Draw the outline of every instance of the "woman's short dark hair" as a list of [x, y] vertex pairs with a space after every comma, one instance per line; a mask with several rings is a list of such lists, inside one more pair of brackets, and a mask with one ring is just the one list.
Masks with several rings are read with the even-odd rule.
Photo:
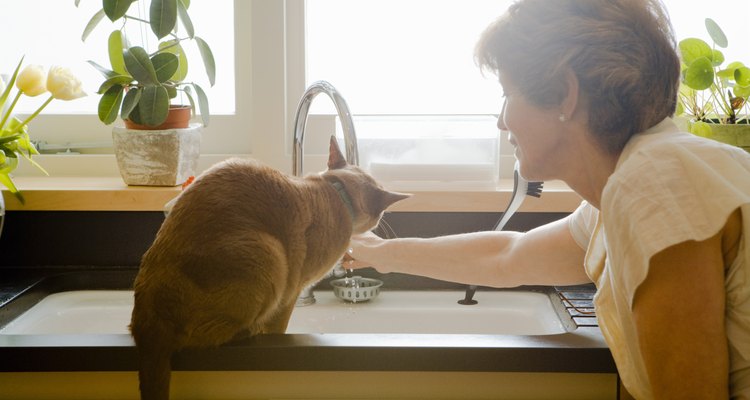
[[679, 84], [680, 64], [670, 21], [662, 3], [658, 0], [520, 0], [513, 4], [506, 13], [486, 29], [477, 45], [475, 57], [481, 68], [505, 77], [515, 85], [529, 101], [541, 107], [559, 106], [567, 91], [565, 76], [568, 67], [574, 72], [580, 84], [580, 90], [588, 101], [589, 127], [603, 147], [610, 152], [620, 152], [632, 135], [650, 128], [665, 118], [674, 114]]

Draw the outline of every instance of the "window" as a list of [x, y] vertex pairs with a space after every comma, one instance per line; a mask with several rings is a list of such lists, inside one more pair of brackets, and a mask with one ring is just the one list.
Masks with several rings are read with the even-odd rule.
[[[498, 114], [500, 105], [500, 88], [493, 76], [483, 76], [473, 61], [473, 48], [483, 29], [506, 9], [512, 1], [496, 0], [307, 0], [305, 4], [305, 75], [307, 84], [320, 79], [328, 80], [343, 93], [354, 116], [363, 115], [355, 124], [358, 130], [363, 126], [365, 138], [375, 135], [386, 141], [385, 129], [395, 129], [394, 124], [400, 121], [414, 130], [427, 129], [449, 116], [459, 116], [468, 122], [470, 116]], [[679, 0], [665, 0], [678, 39], [695, 36], [709, 40], [703, 21], [706, 16], [714, 18], [722, 27], [729, 38], [730, 46], [725, 52], [726, 59], [750, 62], [742, 52], [746, 30], [744, 20], [750, 11], [750, 4], [745, 0], [712, 0], [710, 8], [691, 5]], [[472, 121], [473, 126], [462, 126], [453, 118], [453, 129], [471, 140], [480, 140], [481, 135], [472, 136], [482, 125]], [[507, 178], [513, 162], [509, 144], [505, 141], [501, 146], [501, 169]], [[321, 116], [334, 114], [332, 105], [324, 103], [312, 109]], [[427, 159], [435, 158], [435, 146], [427, 146], [428, 150], [418, 156]], [[419, 116], [423, 123], [405, 119], [406, 115]]]
[[[500, 88], [491, 76], [483, 76], [473, 62], [473, 47], [481, 30], [504, 11], [511, 0], [191, 0], [191, 13], [197, 32], [209, 42], [217, 58], [217, 85], [209, 92], [212, 115], [211, 125], [205, 131], [201, 151], [208, 159], [204, 166], [229, 154], [249, 154], [279, 169], [291, 171], [291, 128], [298, 99], [311, 81], [323, 78], [331, 82], [344, 94], [352, 111], [363, 122], [357, 122], [358, 134], [377, 137], [382, 130], [376, 126], [402, 122], [400, 130], [419, 125], [427, 127], [467, 125], [484, 127], [475, 131], [478, 140], [494, 128], [493, 115], [500, 111]], [[94, 80], [86, 85], [89, 98], [68, 103], [55, 102], [31, 125], [32, 138], [56, 144], [79, 143], [98, 145], [111, 143], [111, 128], [100, 123], [95, 115], [99, 75], [85, 60], [102, 58], [102, 38], [109, 29], [102, 24], [84, 44], [79, 40], [85, 24], [101, 4], [101, 0], [81, 0], [77, 9], [73, 0], [24, 0], [4, 3], [0, 22], [3, 56], [0, 60], [0, 73], [11, 73], [21, 55], [26, 54], [25, 64], [61, 64], [72, 68], [81, 78]], [[678, 38], [693, 36], [708, 38], [702, 22], [707, 15], [718, 21], [729, 37], [728, 59], [750, 62], [742, 44], [746, 33], [744, 19], [750, 12], [750, 2], [743, 0], [703, 0], [704, 7], [678, 0], [666, 0]], [[307, 172], [323, 168], [327, 151], [327, 136], [336, 129], [331, 105], [322, 97], [313, 104], [305, 147]], [[40, 162], [54, 175], [75, 174], [117, 174], [115, 166], [107, 173], [88, 165], [60, 173], [45, 160]], [[509, 145], [500, 144], [505, 162], [500, 169], [508, 172], [512, 163]], [[110, 148], [91, 150], [102, 153], [112, 153]]]
[[[345, 94], [353, 114], [497, 114], [499, 106], [499, 88], [493, 84], [495, 76], [483, 77], [473, 61], [473, 48], [484, 28], [501, 14], [513, 1], [505, 0], [306, 0], [306, 80], [308, 84], [319, 79], [328, 79]], [[745, 19], [750, 11], [750, 3], [744, 0], [719, 0], [711, 2], [711, 7], [688, 6], [681, 0], [665, 0], [678, 39], [694, 36], [709, 40], [702, 20], [707, 16], [716, 20], [728, 36], [730, 44], [724, 55], [731, 60], [747, 57], [743, 40], [746, 35]]]
[[[111, 128], [99, 122], [96, 115], [99, 96], [96, 92], [102, 81], [102, 75], [86, 62], [92, 60], [104, 66], [110, 65], [106, 55], [106, 40], [110, 32], [119, 26], [104, 18], [84, 43], [81, 36], [88, 21], [102, 6], [102, 0], [84, 0], [76, 7], [73, 0], [26, 0], [4, 3], [0, 21], [0, 35], [3, 39], [3, 56], [0, 60], [0, 74], [11, 75], [21, 57], [25, 56], [23, 65], [39, 64], [45, 67], [60, 65], [70, 68], [83, 82], [87, 97], [68, 102], [54, 100], [31, 125], [32, 139], [42, 141], [51, 148], [55, 145], [71, 145], [75, 150], [111, 152]], [[209, 43], [217, 61], [217, 82], [212, 88], [207, 81], [196, 46], [192, 43], [184, 45], [191, 63], [189, 79], [198, 82], [206, 91], [210, 100], [212, 122], [205, 134], [213, 136], [211, 141], [204, 141], [204, 151], [220, 153], [250, 152], [249, 140], [233, 137], [237, 130], [225, 128], [238, 119], [235, 97], [237, 82], [242, 80], [235, 79], [235, 58], [250, 51], [235, 47], [235, 9], [233, 0], [193, 0], [190, 6], [190, 14], [197, 34]], [[14, 111], [21, 115], [34, 112], [47, 96], [33, 98], [22, 98]], [[144, 2], [135, 2], [131, 8], [131, 14], [146, 6]], [[148, 10], [141, 10], [142, 15], [148, 15]], [[240, 3], [239, 10], [248, 8]]]

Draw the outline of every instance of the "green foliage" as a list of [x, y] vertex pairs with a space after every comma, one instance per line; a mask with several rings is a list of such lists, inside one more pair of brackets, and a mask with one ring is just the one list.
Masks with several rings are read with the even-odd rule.
[[688, 38], [678, 42], [681, 56], [681, 81], [677, 114], [687, 113], [693, 122], [690, 130], [697, 135], [706, 136], [710, 134], [710, 123], [732, 124], [748, 123], [748, 98], [750, 94], [750, 69], [741, 62], [732, 62], [724, 67], [725, 57], [719, 48], [727, 48], [728, 42], [727, 37], [715, 21], [707, 17], [705, 21], [706, 29], [713, 43], [713, 47], [699, 38]]
[[25, 201], [23, 195], [15, 185], [10, 174], [17, 168], [19, 158], [23, 158], [47, 175], [43, 167], [33, 160], [31, 156], [40, 154], [30, 139], [28, 131], [28, 123], [53, 99], [51, 98], [29, 117], [23, 121], [12, 115], [12, 110], [21, 94], [20, 90], [9, 106], [5, 107], [10, 94], [15, 84], [23, 62], [23, 58], [19, 62], [10, 79], [0, 95], [0, 184], [6, 187], [23, 205]]
[[[111, 124], [119, 116], [142, 125], [155, 126], [161, 124], [166, 118], [171, 101], [181, 92], [187, 96], [193, 109], [198, 111], [204, 125], [209, 125], [209, 102], [204, 90], [194, 82], [185, 82], [188, 72], [188, 60], [182, 45], [186, 41], [194, 42], [199, 51], [205, 71], [211, 86], [215, 84], [216, 67], [212, 51], [206, 41], [195, 35], [194, 25], [188, 14], [190, 0], [150, 0], [148, 20], [129, 13], [135, 0], [102, 0], [102, 7], [88, 22], [82, 35], [82, 40], [86, 40], [105, 16], [112, 22], [122, 21], [121, 27], [111, 32], [107, 39], [110, 68], [103, 67], [92, 61], [88, 62], [106, 77], [98, 92], [101, 96], [98, 108], [99, 119], [106, 124]], [[151, 54], [141, 45], [130, 45], [124, 29], [127, 23], [146, 24], [158, 41], [158, 49]], [[193, 98], [193, 90], [198, 98], [197, 105]], [[80, 0], [75, 0], [76, 7]]]

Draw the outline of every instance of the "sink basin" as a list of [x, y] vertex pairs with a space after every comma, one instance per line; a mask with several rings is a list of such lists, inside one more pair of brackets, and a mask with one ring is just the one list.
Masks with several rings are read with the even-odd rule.
[[344, 303], [330, 292], [316, 292], [316, 305], [295, 309], [287, 329], [287, 333], [384, 333], [435, 334], [490, 334], [539, 335], [563, 333], [567, 331], [549, 296], [542, 293], [518, 291], [502, 291], [478, 292], [475, 297], [479, 304], [469, 306], [457, 304], [457, 300], [464, 298], [464, 293], [457, 291], [383, 291], [376, 299], [362, 303]]
[[[567, 314], [562, 319], [549, 295], [540, 292], [510, 290], [506, 291], [479, 291], [475, 297], [480, 304], [469, 306], [456, 304], [465, 294], [459, 291], [383, 291], [378, 298], [364, 303], [348, 303], [336, 298], [332, 292], [320, 291], [315, 293], [317, 303], [311, 306], [295, 308], [286, 333], [339, 333], [478, 334], [543, 335], [564, 333], [570, 330]], [[0, 335], [55, 334], [127, 334], [133, 303], [133, 292], [124, 290], [80, 290], [55, 293], [46, 297], [1, 329]]]

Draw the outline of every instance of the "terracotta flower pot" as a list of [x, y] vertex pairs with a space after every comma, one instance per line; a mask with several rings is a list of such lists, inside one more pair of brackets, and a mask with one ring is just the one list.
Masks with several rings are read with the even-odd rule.
[[146, 130], [184, 129], [189, 127], [192, 110], [191, 106], [176, 105], [178, 106], [170, 106], [167, 118], [163, 123], [157, 126], [150, 126], [138, 124], [130, 120], [124, 119], [125, 127], [129, 129]]

